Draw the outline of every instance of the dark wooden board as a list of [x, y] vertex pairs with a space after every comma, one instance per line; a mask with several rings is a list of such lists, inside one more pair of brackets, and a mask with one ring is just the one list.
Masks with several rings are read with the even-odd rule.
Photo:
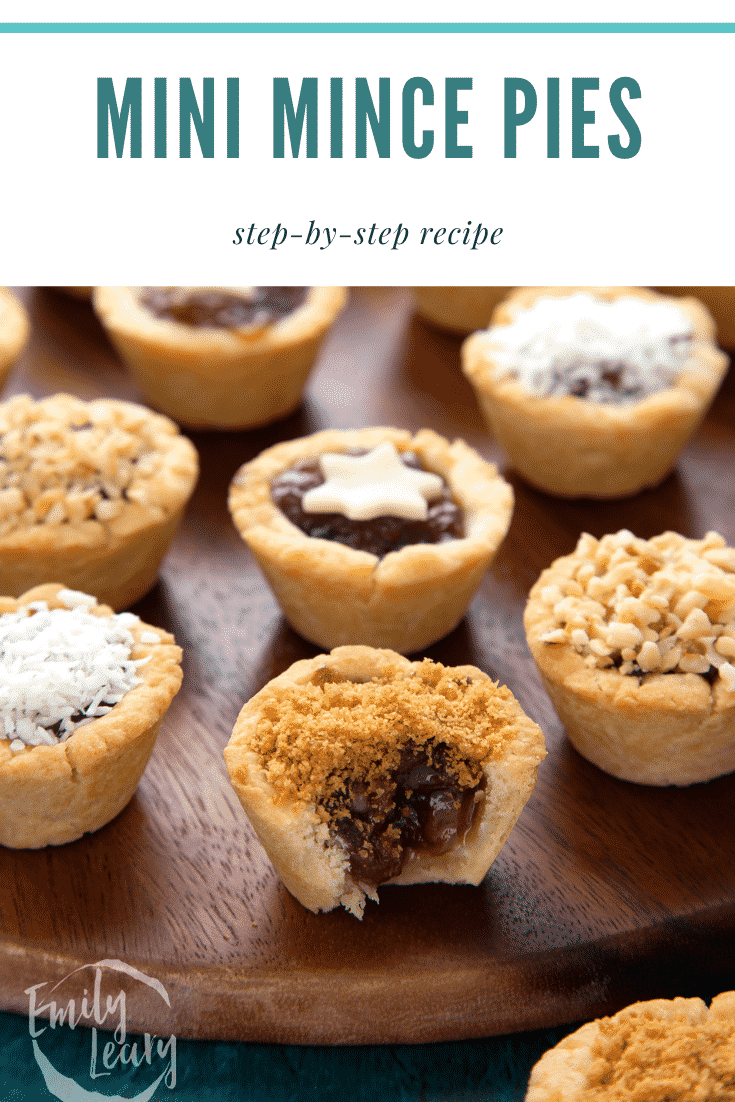
[[[459, 365], [459, 342], [411, 318], [410, 296], [402, 290], [358, 290], [322, 353], [301, 410], [279, 425], [249, 433], [192, 435], [202, 457], [202, 477], [155, 588], [134, 610], [175, 634], [185, 653], [185, 685], [171, 708], [136, 796], [112, 824], [72, 845], [35, 852], [0, 851], [0, 1008], [27, 1012], [26, 988], [103, 958], [118, 958], [161, 980], [169, 993], [171, 1007], [138, 983], [127, 996], [129, 1029], [181, 1036], [295, 1043], [414, 1042], [480, 1036], [564, 1023], [614, 1011], [636, 998], [711, 993], [735, 985], [735, 775], [685, 790], [641, 788], [612, 779], [582, 759], [568, 744], [527, 652], [521, 620], [526, 594], [543, 567], [572, 548], [583, 529], [599, 535], [625, 527], [646, 538], [670, 527], [695, 538], [714, 528], [735, 542], [735, 379], [728, 378], [708, 418], [663, 486], [625, 502], [567, 504], [529, 489], [508, 471], [517, 496], [512, 528], [464, 622], [428, 655], [449, 664], [473, 662], [509, 686], [545, 733], [549, 750], [536, 790], [499, 858], [479, 888], [434, 885], [380, 889], [381, 905], [369, 904], [362, 923], [344, 912], [313, 916], [286, 893], [253, 837], [228, 781], [221, 754], [242, 703], [295, 660], [317, 652], [289, 629], [227, 514], [226, 487], [238, 466], [272, 443], [325, 428], [388, 424], [463, 437], [491, 460], [504, 461], [486, 431]], [[88, 306], [51, 290], [26, 293], [34, 324], [32, 341], [3, 395], [26, 390], [37, 396], [66, 390], [84, 397], [138, 397]]]

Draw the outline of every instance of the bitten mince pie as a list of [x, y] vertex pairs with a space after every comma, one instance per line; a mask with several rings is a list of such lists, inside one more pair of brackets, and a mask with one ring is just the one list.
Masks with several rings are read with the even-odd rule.
[[659, 999], [632, 1004], [613, 1016], [589, 1022], [547, 1051], [533, 1068], [524, 1102], [731, 1102], [735, 1097], [735, 991], [716, 995], [709, 1008], [700, 998]]
[[607, 498], [626, 496], [659, 483], [674, 467], [678, 453], [701, 422], [727, 370], [728, 358], [714, 346], [714, 323], [703, 305], [692, 298], [667, 298], [641, 288], [526, 288], [517, 290], [496, 310], [491, 327], [468, 338], [462, 349], [463, 369], [475, 389], [483, 413], [513, 467], [531, 484], [557, 496]]
[[30, 328], [27, 312], [23, 306], [7, 288], [0, 287], [0, 386], [4, 382], [12, 366], [21, 353], [28, 339]]
[[17, 599], [0, 597], [0, 844], [13, 848], [37, 848], [71, 842], [111, 821], [131, 799], [151, 753], [161, 720], [181, 684], [181, 651], [168, 633], [145, 624], [133, 613], [116, 614], [90, 596], [53, 583], [36, 587]]
[[17, 396], [0, 405], [0, 592], [17, 596], [33, 585], [61, 579], [71, 588], [88, 592], [115, 609], [126, 608], [145, 594], [156, 581], [159, 565], [176, 530], [199, 473], [197, 451], [170, 420], [133, 403], [104, 399], [88, 402], [63, 394], [36, 401], [27, 395]]
[[301, 403], [302, 391], [322, 341], [346, 303], [345, 287], [243, 287], [225, 288], [107, 287], [94, 289], [93, 305], [114, 346], [131, 370], [148, 402], [181, 423], [194, 428], [233, 430], [265, 425], [288, 415]]
[[507, 287], [414, 287], [413, 292], [417, 311], [424, 320], [439, 328], [463, 335], [488, 326], [494, 310], [506, 297], [513, 288]]
[[625, 530], [599, 539], [583, 534], [573, 554], [558, 559], [539, 577], [530, 594], [524, 618], [528, 642], [545, 686], [574, 746], [584, 757], [615, 777], [648, 785], [689, 785], [735, 771], [735, 553], [716, 532], [696, 541], [670, 531], [645, 541]]
[[495, 468], [460, 440], [451, 443], [427, 429], [415, 435], [391, 427], [348, 431], [331, 430], [274, 446], [240, 469], [231, 484], [229, 502], [235, 525], [255, 556], [291, 626], [309, 641], [326, 648], [353, 643], [384, 646], [406, 654], [424, 648], [457, 626], [509, 527], [514, 494]]
[[413, 663], [391, 651], [353, 645], [297, 663], [267, 685], [242, 709], [224, 754], [231, 781], [255, 831], [288, 890], [312, 911], [327, 911], [341, 905], [361, 918], [366, 897], [377, 900], [378, 885], [435, 882], [479, 884], [500, 850], [532, 792], [545, 749], [541, 730], [524, 713], [512, 694], [473, 666], [446, 668], [427, 659]]

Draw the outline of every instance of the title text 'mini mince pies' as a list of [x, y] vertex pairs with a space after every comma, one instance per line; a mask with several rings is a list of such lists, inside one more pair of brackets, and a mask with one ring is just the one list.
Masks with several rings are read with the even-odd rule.
[[26, 310], [14, 295], [6, 288], [0, 286], [0, 386], [4, 382], [12, 366], [24, 348], [30, 332], [30, 324]]
[[149, 402], [179, 422], [192, 428], [234, 430], [261, 426], [287, 416], [301, 403], [302, 391], [324, 337], [346, 304], [347, 289], [339, 287], [264, 287], [200, 288], [107, 287], [94, 289], [94, 307], [109, 336]]
[[307, 909], [326, 912], [341, 905], [360, 918], [367, 897], [377, 900], [378, 885], [432, 882], [479, 884], [502, 847], [531, 794], [545, 750], [542, 731], [524, 713], [511, 693], [473, 666], [446, 668], [427, 659], [413, 663], [393, 652], [355, 645], [299, 662], [270, 682], [241, 710], [225, 754], [230, 779], [254, 829], [285, 886]]
[[709, 1008], [700, 998], [659, 999], [632, 1004], [611, 1017], [598, 1019], [581, 1027], [544, 1054], [533, 1068], [524, 1102], [731, 1102], [735, 1097], [735, 992], [729, 991], [714, 997]]
[[12, 848], [36, 848], [70, 842], [105, 825], [129, 803], [151, 753], [161, 720], [181, 685], [181, 653], [170, 634], [143, 623], [132, 613], [114, 614], [110, 608], [96, 603], [94, 597], [53, 583], [36, 587], [17, 599], [0, 597], [0, 796], [0, 844]]
[[517, 290], [496, 310], [491, 327], [468, 338], [462, 349], [463, 370], [473, 385], [485, 417], [514, 468], [531, 484], [557, 496], [607, 498], [626, 496], [659, 483], [673, 468], [679, 452], [702, 420], [726, 372], [728, 358], [714, 346], [714, 323], [705, 308], [693, 298], [667, 298], [641, 288], [526, 288]]
[[198, 456], [193, 446], [169, 419], [132, 403], [105, 399], [87, 402], [62, 394], [36, 401], [27, 395], [17, 396], [0, 405], [0, 592], [15, 596], [40, 583], [62, 580], [71, 588], [90, 593], [116, 609], [126, 608], [144, 595], [155, 582], [160, 562], [177, 528], [198, 476]]
[[462, 441], [449, 442], [428, 429], [415, 435], [391, 427], [348, 431], [329, 430], [274, 446], [240, 469], [231, 485], [229, 503], [235, 525], [255, 556], [291, 625], [305, 638], [324, 648], [360, 642], [408, 653], [424, 648], [450, 632], [459, 622], [509, 527], [514, 494], [495, 469]]
[[735, 770], [735, 553], [716, 532], [693, 541], [670, 531], [646, 541], [625, 530], [598, 540], [585, 533], [573, 554], [558, 559], [541, 575], [531, 591], [524, 617], [528, 642], [546, 688], [574, 746], [587, 759], [617, 778], [649, 785], [686, 785], [707, 781]]

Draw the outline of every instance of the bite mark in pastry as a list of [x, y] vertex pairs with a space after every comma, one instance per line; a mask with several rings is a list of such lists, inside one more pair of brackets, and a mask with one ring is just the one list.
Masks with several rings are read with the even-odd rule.
[[479, 884], [499, 852], [534, 787], [537, 769], [545, 754], [542, 732], [523, 712], [511, 693], [474, 666], [447, 668], [427, 660], [412, 663], [393, 652], [354, 645], [298, 663], [263, 688], [242, 710], [224, 754], [231, 780], [254, 829], [288, 889], [310, 910], [330, 910], [341, 904], [360, 918], [367, 896], [375, 899], [378, 885], [436, 882]]

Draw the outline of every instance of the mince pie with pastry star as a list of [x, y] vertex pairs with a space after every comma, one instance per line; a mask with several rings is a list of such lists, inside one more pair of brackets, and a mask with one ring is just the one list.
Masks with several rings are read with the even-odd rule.
[[414, 435], [391, 427], [345, 431], [329, 430], [274, 446], [240, 469], [230, 487], [229, 505], [235, 525], [257, 559], [291, 626], [308, 640], [325, 648], [358, 642], [408, 653], [424, 648], [450, 632], [458, 624], [509, 527], [513, 505], [513, 492], [494, 467], [460, 440], [451, 443], [428, 429]]

